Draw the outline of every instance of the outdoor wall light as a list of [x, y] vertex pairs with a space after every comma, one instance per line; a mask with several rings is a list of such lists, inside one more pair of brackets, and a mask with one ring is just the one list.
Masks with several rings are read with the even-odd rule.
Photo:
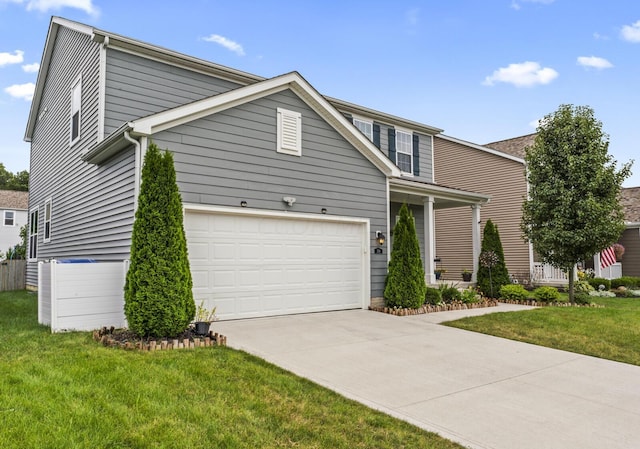
[[380, 231], [376, 231], [376, 239], [379, 245], [384, 245], [386, 238], [384, 234]]
[[322, 214], [326, 214], [327, 213], [327, 209], [326, 208], [322, 208], [321, 211]]
[[247, 201], [244, 201], [244, 200], [240, 202], [241, 207], [247, 207]]

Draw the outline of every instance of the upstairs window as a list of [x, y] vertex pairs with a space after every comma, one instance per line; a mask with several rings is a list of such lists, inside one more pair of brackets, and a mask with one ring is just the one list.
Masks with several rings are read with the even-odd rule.
[[412, 138], [412, 134], [404, 131], [396, 130], [396, 166], [404, 173], [408, 173], [413, 174], [413, 157]]
[[81, 80], [79, 77], [72, 87], [71, 100], [70, 144], [74, 144], [80, 137], [81, 111]]
[[277, 152], [298, 156], [301, 156], [301, 131], [301, 113], [288, 110], [281, 108], [277, 108]]
[[36, 208], [31, 210], [30, 214], [29, 223], [29, 259], [36, 259], [37, 257], [38, 226], [38, 209]]
[[360, 130], [369, 140], [373, 141], [373, 122], [367, 121], [354, 117], [353, 122], [354, 126]]
[[5, 210], [4, 213], [4, 218], [3, 222], [4, 226], [14, 226], [15, 224], [15, 211], [11, 211]]
[[51, 237], [51, 215], [52, 209], [51, 198], [45, 202], [44, 213], [44, 231], [43, 242], [49, 242]]

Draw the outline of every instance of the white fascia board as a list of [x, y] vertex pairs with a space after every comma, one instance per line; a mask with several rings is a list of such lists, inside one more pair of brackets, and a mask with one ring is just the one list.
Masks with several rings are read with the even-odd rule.
[[640, 228], [640, 222], [625, 222], [625, 225], [626, 229], [633, 229]]
[[435, 185], [426, 184], [400, 179], [390, 179], [389, 183], [391, 192], [411, 194], [411, 195], [432, 196], [438, 198], [452, 200], [461, 202], [465, 202], [469, 204], [487, 204], [492, 197], [489, 195], [466, 191]]
[[523, 164], [525, 164], [525, 160], [509, 154], [505, 153], [483, 146], [466, 141], [442, 134], [439, 134], [435, 137], [441, 138], [445, 140], [463, 145], [498, 156], [507, 159]]

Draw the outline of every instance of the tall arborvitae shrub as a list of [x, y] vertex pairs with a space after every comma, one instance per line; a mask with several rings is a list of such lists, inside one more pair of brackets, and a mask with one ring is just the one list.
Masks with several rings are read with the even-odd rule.
[[478, 267], [477, 280], [478, 287], [485, 296], [490, 296], [493, 291], [493, 297], [498, 297], [500, 289], [503, 285], [510, 284], [509, 274], [506, 267], [503, 250], [497, 226], [489, 219], [484, 228], [482, 244], [481, 245], [481, 254], [485, 252], [492, 251], [497, 257], [497, 263], [491, 267], [491, 273], [489, 273], [489, 268], [480, 262]]
[[426, 286], [418, 239], [412, 214], [407, 205], [403, 204], [399, 213], [399, 219], [393, 231], [393, 247], [390, 260], [384, 296], [387, 305], [391, 307], [418, 308], [425, 302]]
[[192, 320], [195, 313], [195, 305], [192, 292], [192, 281], [188, 258], [183, 222], [182, 201], [178, 190], [172, 154], [168, 152], [160, 152], [156, 145], [151, 144], [147, 151], [142, 172], [142, 180], [133, 230], [129, 270], [127, 274], [125, 288], [125, 314], [130, 329], [140, 336], [169, 337], [178, 335], [184, 331]]

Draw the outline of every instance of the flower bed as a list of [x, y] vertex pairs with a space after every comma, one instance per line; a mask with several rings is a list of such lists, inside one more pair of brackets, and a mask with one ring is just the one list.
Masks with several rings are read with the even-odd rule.
[[439, 305], [426, 304], [416, 309], [388, 307], [376, 307], [370, 306], [369, 310], [400, 316], [407, 316], [455, 310], [464, 310], [498, 306], [498, 301], [491, 299], [484, 299], [478, 302], [465, 304], [467, 303], [456, 302]]
[[566, 302], [541, 302], [534, 300], [508, 300], [502, 299], [499, 301], [508, 304], [515, 304], [531, 306], [540, 307], [577, 307], [600, 308], [604, 308], [604, 305], [594, 304], [573, 304]]
[[142, 339], [126, 329], [103, 328], [93, 332], [93, 339], [101, 343], [105, 346], [114, 347], [131, 350], [153, 351], [158, 350], [189, 349], [202, 347], [223, 346], [227, 346], [227, 337], [221, 334], [211, 332], [206, 336], [198, 336], [190, 328], [177, 338]]

